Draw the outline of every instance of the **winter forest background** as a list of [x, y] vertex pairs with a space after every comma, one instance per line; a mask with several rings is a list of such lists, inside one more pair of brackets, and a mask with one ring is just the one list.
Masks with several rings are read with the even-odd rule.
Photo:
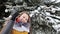
[[32, 34], [59, 34], [60, 32], [60, 0], [0, 0], [0, 29], [2, 29], [4, 27], [2, 26], [7, 18], [8, 20], [11, 14], [12, 15], [16, 13], [16, 12], [20, 12], [21, 10], [25, 10], [29, 11], [30, 16], [31, 18], [31, 22]]

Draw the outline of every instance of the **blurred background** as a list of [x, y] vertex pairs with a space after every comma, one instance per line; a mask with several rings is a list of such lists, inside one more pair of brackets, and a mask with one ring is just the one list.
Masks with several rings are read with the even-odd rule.
[[59, 34], [60, 32], [60, 0], [0, 0], [0, 30], [3, 28], [3, 24], [5, 24], [5, 21], [11, 19], [9, 18], [11, 14], [12, 15], [16, 13], [14, 12], [19, 12], [23, 10], [27, 10], [29, 13], [31, 18], [31, 22], [32, 34]]

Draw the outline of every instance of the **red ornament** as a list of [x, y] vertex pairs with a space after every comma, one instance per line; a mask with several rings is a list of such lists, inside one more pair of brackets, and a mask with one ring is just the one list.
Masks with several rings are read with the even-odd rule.
[[20, 22], [20, 19], [18, 18], [16, 18], [16, 23]]

